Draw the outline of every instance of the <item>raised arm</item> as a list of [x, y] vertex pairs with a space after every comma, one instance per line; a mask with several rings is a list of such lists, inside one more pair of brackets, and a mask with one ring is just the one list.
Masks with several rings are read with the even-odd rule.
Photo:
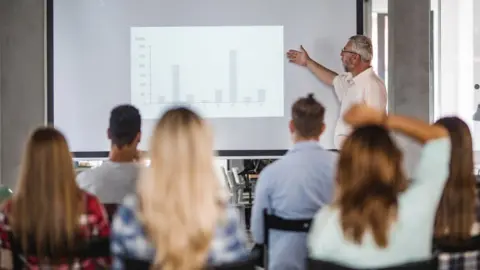
[[431, 140], [448, 137], [448, 133], [446, 129], [440, 126], [436, 125], [431, 125], [423, 121], [415, 119], [410, 117], [395, 115], [391, 115], [386, 118], [385, 125], [390, 129], [400, 132], [416, 140], [421, 143], [425, 143]]
[[447, 130], [440, 126], [435, 125], [431, 125], [423, 121], [411, 117], [396, 115], [388, 115], [381, 111], [372, 108], [362, 104], [357, 105], [353, 105], [344, 115], [345, 122], [355, 127], [372, 124], [383, 125], [390, 129], [404, 134], [416, 140], [421, 143], [425, 143], [428, 141], [449, 136]]
[[287, 53], [287, 57], [291, 63], [294, 63], [303, 66], [307, 67], [316, 77], [324, 83], [328, 85], [333, 86], [333, 80], [338, 74], [331, 70], [318, 63], [309, 57], [309, 56], [305, 49], [301, 45], [300, 51], [294, 50], [289, 50]]

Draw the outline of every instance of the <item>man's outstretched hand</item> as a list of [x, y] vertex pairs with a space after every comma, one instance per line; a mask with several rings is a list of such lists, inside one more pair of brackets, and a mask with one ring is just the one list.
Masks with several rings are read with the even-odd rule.
[[304, 48], [302, 47], [304, 46], [300, 46], [300, 51], [294, 50], [289, 50], [287, 53], [287, 57], [289, 60], [289, 62], [297, 64], [302, 66], [306, 66], [308, 61], [310, 58], [308, 54]]

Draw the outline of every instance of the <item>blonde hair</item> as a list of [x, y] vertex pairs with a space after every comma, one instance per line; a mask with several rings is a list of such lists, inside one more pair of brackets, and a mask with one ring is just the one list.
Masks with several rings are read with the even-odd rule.
[[155, 265], [165, 270], [199, 269], [205, 265], [212, 237], [220, 216], [222, 207], [219, 199], [221, 187], [213, 166], [213, 150], [211, 133], [205, 122], [198, 115], [186, 108], [176, 108], [167, 111], [157, 124], [152, 137], [150, 149], [151, 163], [149, 168], [144, 171], [139, 182], [138, 191], [140, 206], [139, 217], [145, 225], [147, 234], [156, 249]]
[[14, 235], [19, 238], [23, 249], [28, 252], [29, 236], [35, 240], [38, 257], [49, 254], [54, 255], [64, 253], [65, 243], [68, 248], [74, 248], [75, 241], [79, 228], [79, 218], [84, 209], [82, 201], [82, 192], [76, 184], [72, 158], [65, 137], [56, 129], [49, 127], [42, 127], [35, 130], [30, 137], [27, 143], [23, 159], [21, 172], [18, 182], [18, 188], [13, 197], [9, 217]]

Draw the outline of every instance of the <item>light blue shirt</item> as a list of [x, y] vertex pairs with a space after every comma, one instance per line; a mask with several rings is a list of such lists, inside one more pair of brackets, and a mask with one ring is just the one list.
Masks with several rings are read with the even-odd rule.
[[[282, 158], [265, 168], [261, 173], [255, 188], [255, 199], [252, 211], [251, 222], [251, 230], [255, 243], [264, 243], [263, 226], [263, 210], [267, 209], [272, 213], [278, 216], [289, 219], [306, 219], [313, 218], [316, 212], [323, 206], [329, 203], [333, 198], [334, 177], [338, 154], [325, 150], [313, 141], [299, 142]], [[277, 270], [286, 269], [305, 269], [305, 262], [307, 257], [306, 238], [306, 233], [270, 231], [269, 238], [269, 268]]]
[[308, 247], [312, 258], [339, 263], [344, 266], [363, 268], [374, 268], [385, 267], [428, 259], [431, 257], [433, 232], [436, 210], [444, 188], [449, 172], [450, 150], [450, 138], [441, 138], [427, 143], [422, 150], [421, 157], [412, 182], [407, 190], [399, 195], [397, 221], [390, 226], [390, 231], [388, 235], [388, 246], [382, 249], [377, 246], [371, 233], [366, 231], [361, 244], [356, 244], [344, 238], [340, 222], [338, 209], [332, 206], [322, 208], [316, 216], [308, 237]]

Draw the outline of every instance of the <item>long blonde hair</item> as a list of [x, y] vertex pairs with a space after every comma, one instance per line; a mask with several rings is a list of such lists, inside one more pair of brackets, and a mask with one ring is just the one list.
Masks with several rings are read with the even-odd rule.
[[35, 130], [31, 135], [27, 143], [23, 159], [21, 172], [18, 182], [18, 189], [12, 198], [11, 211], [9, 217], [14, 235], [19, 238], [23, 249], [28, 252], [29, 236], [34, 238], [36, 245], [36, 250], [39, 257], [49, 254], [56, 254], [63, 253], [65, 245], [73, 249], [79, 226], [79, 217], [84, 209], [81, 192], [75, 181], [75, 174], [71, 155], [65, 137], [56, 129], [49, 127], [42, 127]]
[[212, 237], [222, 210], [219, 198], [220, 183], [216, 176], [213, 164], [213, 150], [211, 133], [205, 122], [198, 115], [186, 108], [175, 108], [166, 112], [157, 124], [151, 139], [150, 153], [151, 159], [150, 167], [144, 171], [139, 182], [138, 191], [140, 206], [140, 219], [144, 222], [148, 237], [156, 249], [155, 265], [159, 265], [165, 270], [199, 269], [205, 265]]

